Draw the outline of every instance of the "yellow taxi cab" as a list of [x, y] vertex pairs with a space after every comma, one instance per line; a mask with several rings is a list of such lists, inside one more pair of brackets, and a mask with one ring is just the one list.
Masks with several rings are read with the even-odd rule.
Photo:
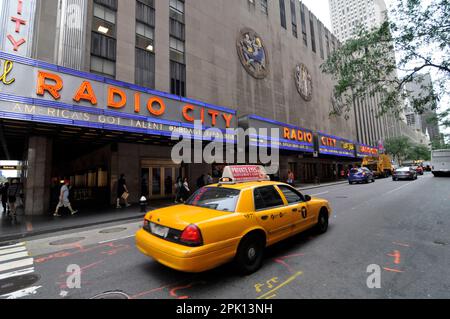
[[315, 228], [319, 234], [327, 231], [329, 218], [332, 211], [327, 200], [315, 198], [302, 194], [287, 184], [271, 181], [262, 166], [230, 166], [225, 168], [223, 176], [219, 184], [203, 187], [196, 192], [183, 204], [149, 212], [145, 217], [143, 228], [136, 233], [136, 244], [139, 251], [164, 265], [179, 271], [196, 273], [210, 270], [233, 260], [241, 273], [248, 274], [255, 272], [262, 266], [264, 248], [311, 228]]

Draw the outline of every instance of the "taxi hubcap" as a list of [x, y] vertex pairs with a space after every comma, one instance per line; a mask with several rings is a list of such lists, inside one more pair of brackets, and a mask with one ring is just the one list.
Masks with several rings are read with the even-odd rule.
[[251, 247], [248, 251], [248, 256], [250, 261], [251, 260], [255, 259], [256, 255], [256, 251], [255, 248]]

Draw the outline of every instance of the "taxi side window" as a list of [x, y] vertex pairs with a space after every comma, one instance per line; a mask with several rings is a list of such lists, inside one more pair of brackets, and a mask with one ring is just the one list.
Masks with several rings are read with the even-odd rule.
[[279, 189], [281, 190], [285, 197], [288, 203], [291, 204], [302, 202], [304, 201], [303, 198], [300, 193], [289, 187], [284, 185], [278, 185]]
[[261, 187], [254, 190], [255, 210], [260, 210], [269, 209], [275, 207], [283, 206], [284, 204], [282, 199], [280, 195], [276, 189], [272, 186], [267, 186], [265, 187]]

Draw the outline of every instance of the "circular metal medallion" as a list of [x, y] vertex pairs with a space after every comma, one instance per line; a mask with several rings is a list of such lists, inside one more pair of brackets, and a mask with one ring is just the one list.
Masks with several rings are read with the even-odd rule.
[[300, 64], [296, 66], [294, 74], [296, 83], [296, 86], [299, 93], [305, 101], [311, 101], [312, 99], [313, 93], [312, 78], [310, 73], [306, 66], [304, 64]]
[[262, 41], [260, 36], [253, 30], [249, 28], [245, 28], [241, 30], [241, 31], [239, 36], [237, 40], [237, 49], [240, 60], [242, 64], [248, 73], [252, 76], [257, 79], [262, 79], [266, 78], [269, 72], [269, 62], [266, 49]]

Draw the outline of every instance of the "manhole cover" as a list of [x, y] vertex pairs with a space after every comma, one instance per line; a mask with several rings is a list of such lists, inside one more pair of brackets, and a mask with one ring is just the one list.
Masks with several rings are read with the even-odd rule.
[[437, 240], [433, 242], [434, 244], [442, 246], [446, 246], [449, 244], [443, 241]]
[[90, 299], [131, 299], [128, 295], [122, 292], [116, 291], [118, 292], [106, 292], [93, 297]]
[[51, 242], [50, 241], [50, 245], [55, 246], [62, 245], [66, 245], [76, 243], [81, 241], [85, 239], [85, 237], [76, 237], [72, 238], [68, 238]]
[[111, 229], [107, 229], [100, 231], [100, 233], [105, 234], [116, 233], [121, 232], [127, 230], [127, 228], [113, 228]]
[[30, 275], [26, 275], [5, 279], [0, 281], [0, 295], [10, 294], [11, 293], [28, 288], [34, 284], [39, 281], [40, 277], [37, 275], [34, 274]]
[[349, 197], [347, 196], [338, 196], [335, 198], [340, 199], [346, 199]]

